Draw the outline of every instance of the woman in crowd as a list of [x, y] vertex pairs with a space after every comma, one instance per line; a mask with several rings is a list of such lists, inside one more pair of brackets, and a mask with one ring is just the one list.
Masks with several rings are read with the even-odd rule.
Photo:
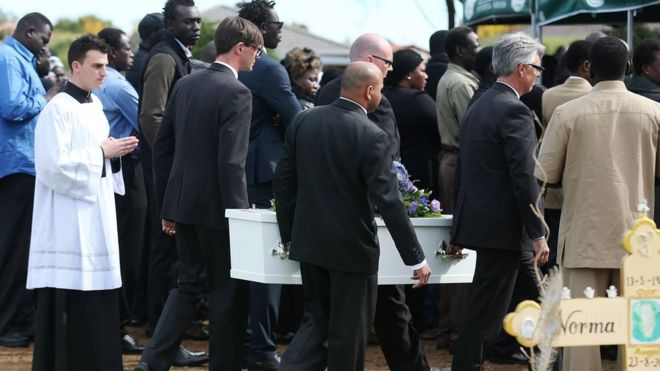
[[424, 90], [427, 78], [425, 71], [426, 64], [421, 56], [415, 50], [405, 49], [394, 52], [393, 61], [393, 71], [389, 72], [385, 79], [383, 93], [391, 103], [395, 115], [401, 142], [400, 146], [401, 160], [413, 179], [420, 180], [416, 184], [417, 188], [431, 189], [437, 197], [434, 173], [434, 162], [440, 148], [440, 139], [438, 131], [435, 102]]
[[302, 49], [298, 48], [292, 48], [286, 55], [282, 62], [288, 73], [292, 84], [293, 91], [304, 110], [314, 106], [315, 98], [318, 87], [318, 78], [321, 65], [319, 57], [310, 49], [306, 48]]

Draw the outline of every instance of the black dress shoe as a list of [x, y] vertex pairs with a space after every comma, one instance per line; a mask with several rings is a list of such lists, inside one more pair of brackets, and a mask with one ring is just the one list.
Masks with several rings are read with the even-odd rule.
[[523, 365], [529, 362], [526, 356], [519, 351], [507, 356], [496, 355], [492, 355], [488, 358], [492, 363], [499, 364], [519, 364]]
[[197, 366], [202, 365], [208, 363], [209, 359], [208, 355], [204, 352], [192, 352], [188, 350], [181, 345], [177, 351], [176, 356], [173, 362], [173, 366], [180, 367], [193, 366]]
[[134, 371], [150, 371], [150, 369], [147, 363], [143, 362], [139, 362], [133, 370]]
[[258, 362], [251, 363], [248, 367], [248, 371], [278, 371], [280, 365], [281, 359], [276, 353], [274, 356], [265, 359]]
[[122, 354], [142, 354], [144, 347], [137, 343], [137, 342], [134, 338], [127, 334], [124, 334], [121, 339], [122, 350]]
[[9, 347], [27, 347], [30, 341], [28, 337], [14, 332], [10, 333], [7, 333], [1, 336], [0, 337], [0, 346]]

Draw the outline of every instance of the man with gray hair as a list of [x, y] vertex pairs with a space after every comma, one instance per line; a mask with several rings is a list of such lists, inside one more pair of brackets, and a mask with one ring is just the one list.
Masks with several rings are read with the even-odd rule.
[[529, 109], [518, 98], [530, 90], [543, 69], [539, 64], [545, 47], [523, 33], [502, 35], [493, 48], [493, 69], [498, 78], [494, 86], [469, 108], [461, 122], [459, 134], [461, 142], [457, 172], [457, 194], [450, 250], [454, 253], [464, 247], [478, 251], [470, 306], [459, 335], [452, 367], [452, 371], [466, 371], [479, 370], [482, 362], [483, 342], [490, 343], [498, 332], [512, 296], [524, 247], [531, 244], [534, 251], [534, 260], [540, 265], [547, 261], [549, 253], [543, 222], [532, 212], [530, 205], [534, 204], [540, 190], [534, 175], [534, 153], [537, 143], [532, 115]]

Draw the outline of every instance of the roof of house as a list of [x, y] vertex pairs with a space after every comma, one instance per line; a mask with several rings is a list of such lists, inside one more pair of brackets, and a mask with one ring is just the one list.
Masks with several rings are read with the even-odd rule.
[[[295, 47], [301, 48], [306, 47], [311, 49], [320, 57], [321, 61], [324, 65], [345, 65], [349, 63], [349, 46], [345, 44], [339, 43], [310, 33], [304, 26], [296, 25], [289, 25], [285, 24], [282, 29], [282, 40], [276, 50], [277, 55], [281, 58], [290, 50]], [[202, 12], [202, 19], [208, 21], [218, 23], [228, 16], [236, 16], [238, 12], [237, 8], [220, 5]]]

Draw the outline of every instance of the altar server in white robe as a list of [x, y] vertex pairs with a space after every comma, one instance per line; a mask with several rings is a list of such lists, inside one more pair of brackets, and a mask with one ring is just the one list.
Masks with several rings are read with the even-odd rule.
[[33, 361], [33, 370], [63, 371], [90, 370], [122, 370], [122, 362], [119, 338], [118, 289], [121, 285], [114, 192], [123, 193], [119, 160], [110, 161], [133, 151], [138, 141], [133, 137], [115, 139], [109, 137], [109, 125], [98, 98], [89, 92], [101, 86], [106, 73], [108, 46], [93, 35], [83, 35], [71, 44], [68, 55], [72, 76], [66, 87], [47, 104], [36, 124], [35, 143], [36, 184], [27, 283], [27, 289], [36, 289], [38, 303]]

